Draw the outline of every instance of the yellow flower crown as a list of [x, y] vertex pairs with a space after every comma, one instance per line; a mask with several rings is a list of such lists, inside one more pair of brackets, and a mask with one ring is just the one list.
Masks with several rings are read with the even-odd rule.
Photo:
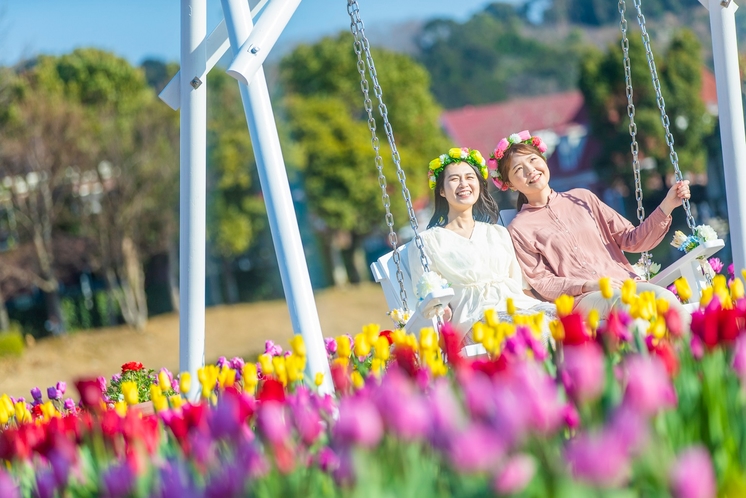
[[429, 162], [428, 180], [430, 189], [434, 189], [436, 185], [436, 179], [449, 164], [463, 162], [467, 163], [477, 168], [484, 179], [488, 179], [488, 171], [485, 160], [482, 155], [477, 149], [461, 148], [450, 148], [447, 154], [443, 154]]

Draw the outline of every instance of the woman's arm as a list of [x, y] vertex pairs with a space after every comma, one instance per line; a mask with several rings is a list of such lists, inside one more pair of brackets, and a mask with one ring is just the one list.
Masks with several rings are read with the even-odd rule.
[[586, 281], [582, 279], [563, 277], [558, 277], [547, 264], [542, 254], [535, 250], [531, 244], [518, 232], [514, 229], [509, 229], [517, 261], [529, 285], [546, 300], [552, 301], [564, 294], [575, 296], [582, 294], [584, 285]]

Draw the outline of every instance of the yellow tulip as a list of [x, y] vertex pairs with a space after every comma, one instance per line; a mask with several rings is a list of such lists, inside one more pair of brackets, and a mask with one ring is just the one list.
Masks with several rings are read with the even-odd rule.
[[702, 293], [700, 299], [700, 305], [701, 307], [705, 307], [709, 304], [712, 299], [714, 293], [714, 289], [711, 287], [707, 287], [702, 290]]
[[725, 276], [721, 274], [718, 274], [713, 278], [712, 285], [715, 290], [715, 291], [728, 289], [727, 288], [727, 280]]
[[171, 408], [177, 410], [181, 408], [183, 406], [184, 402], [183, 398], [177, 395], [173, 395], [168, 398]]
[[742, 281], [738, 277], [731, 282], [730, 287], [730, 292], [732, 300], [737, 300], [744, 297], [744, 286]]
[[632, 279], [628, 279], [623, 282], [621, 293], [621, 301], [625, 304], [630, 305], [635, 298], [636, 288], [636, 282]]
[[516, 313], [516, 309], [515, 304], [512, 298], [508, 297], [506, 300], [506, 310], [508, 314], [512, 316]]
[[351, 346], [349, 338], [345, 334], [340, 336], [336, 337], [337, 349], [337, 354], [339, 358], [349, 358], [351, 355]]
[[555, 341], [562, 341], [565, 335], [564, 333], [564, 329], [561, 322], [558, 320], [553, 320], [549, 322], [549, 327], [551, 334]]
[[156, 398], [152, 400], [153, 404], [154, 410], [159, 413], [164, 411], [169, 408], [168, 399], [165, 395], [161, 395]]
[[375, 349], [375, 357], [381, 361], [384, 362], [388, 360], [390, 356], [390, 346], [388, 340], [383, 336], [379, 336], [376, 340], [374, 345]]
[[572, 312], [574, 305], [574, 297], [564, 294], [555, 300], [555, 304], [557, 308], [557, 313], [559, 317], [568, 315]]
[[163, 396], [159, 386], [155, 385], [151, 385], [150, 388], [150, 396], [151, 400], [153, 400], [157, 397], [161, 397]]
[[158, 385], [162, 392], [165, 392], [171, 389], [171, 383], [169, 378], [166, 372], [162, 370], [158, 375]]
[[136, 383], [132, 381], [126, 381], [121, 383], [121, 391], [123, 395], [124, 399], [129, 405], [133, 405], [139, 403], [139, 397], [138, 388]]
[[0, 426], [6, 425], [9, 421], [10, 415], [8, 411], [4, 405], [0, 403]]
[[305, 344], [302, 335], [297, 334], [293, 336], [293, 337], [290, 341], [291, 348], [294, 354], [301, 356], [306, 356], [307, 352]]
[[371, 363], [371, 373], [378, 378], [383, 370], [383, 362], [378, 358], [374, 358]]
[[357, 389], [361, 389], [364, 385], [364, 380], [362, 376], [359, 371], [355, 370], [354, 370], [351, 375], [351, 379], [353, 386]]
[[349, 365], [349, 360], [348, 356], [343, 358], [337, 358], [333, 360], [333, 364], [335, 364], [345, 368]]
[[364, 326], [362, 331], [365, 335], [367, 339], [369, 344], [374, 344], [379, 335], [380, 331], [380, 326], [377, 324], [369, 324]]
[[598, 328], [600, 317], [598, 310], [594, 308], [588, 313], [587, 318], [587, 322], [590, 328], [594, 331]]
[[604, 299], [610, 299], [613, 295], [613, 289], [611, 285], [611, 281], [609, 277], [604, 277], [599, 280], [599, 285], [600, 291]]
[[114, 403], [114, 409], [117, 414], [121, 417], [125, 417], [127, 413], [128, 407], [127, 403], [123, 401], [118, 401]]
[[486, 324], [492, 327], [496, 327], [499, 322], [498, 315], [496, 310], [492, 308], [488, 308], [484, 313]]
[[185, 395], [189, 393], [191, 386], [191, 376], [189, 372], [182, 372], [179, 376], [179, 388], [181, 393]]
[[256, 364], [252, 363], [246, 363], [243, 368], [242, 371], [243, 387], [244, 391], [253, 394], [258, 384], [258, 370]]
[[482, 343], [486, 334], [485, 333], [485, 329], [488, 327], [484, 323], [480, 322], [476, 322], [472, 328], [472, 333], [475, 343]]
[[12, 401], [10, 397], [6, 394], [3, 394], [0, 398], [0, 405], [3, 405], [5, 408], [10, 417], [14, 416], [15, 412], [14, 406]]
[[657, 339], [661, 339], [665, 336], [666, 332], [666, 328], [665, 321], [659, 318], [652, 322], [648, 332], [651, 336], [652, 335]]
[[273, 361], [271, 356], [265, 353], [258, 356], [258, 362], [261, 369], [262, 374], [266, 376], [272, 375], [274, 372]]
[[652, 291], [642, 292], [639, 296], [639, 317], [645, 320], [650, 320], [656, 316], [656, 304], [655, 293]]
[[224, 366], [220, 371], [218, 379], [219, 384], [221, 388], [230, 387], [234, 385], [236, 376], [236, 372], [232, 367]]
[[658, 298], [656, 301], [657, 311], [658, 316], [662, 316], [669, 310], [670, 306], [670, 304], [666, 299], [662, 298]]
[[437, 338], [435, 330], [431, 327], [421, 329], [420, 336], [419, 345], [422, 350], [431, 350], [435, 348], [437, 344]]
[[279, 382], [286, 386], [288, 382], [288, 378], [285, 357], [281, 356], [274, 356], [272, 359], [272, 363], [274, 370], [275, 376]]
[[392, 336], [392, 340], [394, 344], [398, 346], [404, 344], [406, 341], [406, 336], [407, 336], [406, 332], [402, 329], [397, 329], [393, 331]]
[[677, 293], [682, 302], [687, 303], [692, 296], [692, 292], [687, 280], [684, 277], [680, 277], [674, 282]]
[[486, 351], [490, 353], [494, 353], [498, 347], [497, 341], [496, 340], [494, 336], [491, 335], [486, 337], [482, 343]]
[[371, 349], [371, 345], [368, 341], [367, 336], [363, 333], [357, 333], [354, 338], [354, 351], [356, 356], [361, 357], [366, 357], [370, 353]]
[[315, 374], [314, 381], [315, 385], [318, 387], [320, 387], [323, 383], [324, 378], [324, 374], [322, 372], [318, 372]]

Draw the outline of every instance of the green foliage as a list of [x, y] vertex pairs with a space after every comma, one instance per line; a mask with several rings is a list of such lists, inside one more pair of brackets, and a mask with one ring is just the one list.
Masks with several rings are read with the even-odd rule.
[[571, 89], [576, 85], [579, 54], [577, 33], [572, 32], [563, 42], [551, 44], [539, 41], [532, 31], [540, 28], [527, 26], [512, 6], [493, 4], [463, 23], [447, 20], [434, 20], [426, 24], [418, 38], [421, 51], [420, 60], [432, 75], [432, 89], [439, 102], [447, 108], [496, 102], [514, 97], [549, 93]]
[[[703, 65], [700, 46], [694, 34], [688, 30], [677, 31], [666, 53], [654, 52], [664, 98], [681, 170], [700, 172], [706, 168], [706, 156], [703, 141], [712, 130], [713, 120], [707, 113], [701, 98], [701, 72]], [[605, 53], [595, 50], [588, 51], [581, 65], [580, 87], [589, 109], [593, 134], [601, 143], [601, 153], [596, 166], [611, 183], [619, 177], [631, 185], [632, 174], [629, 127], [622, 52], [620, 44], [613, 44]], [[632, 78], [640, 158], [651, 157], [656, 160], [657, 173], [664, 174], [673, 170], [669, 160], [669, 153], [642, 42], [634, 31], [629, 38]]]
[[[291, 136], [299, 146], [299, 163], [310, 208], [330, 229], [348, 231], [363, 237], [382, 224], [383, 216], [380, 191], [360, 85], [352, 39], [347, 33], [334, 38], [326, 38], [313, 45], [301, 45], [281, 61], [280, 78], [286, 94], [286, 108]], [[430, 158], [440, 154], [447, 144], [438, 123], [439, 109], [428, 89], [430, 82], [427, 70], [407, 56], [384, 50], [372, 49], [383, 95], [412, 198], [416, 198], [426, 193], [426, 165]], [[393, 165], [380, 118], [377, 118], [377, 128], [395, 217], [399, 226], [405, 225], [407, 219]], [[376, 106], [372, 83], [371, 98]]]
[[0, 357], [18, 357], [22, 356], [24, 349], [24, 341], [22, 327], [16, 322], [11, 322], [9, 330], [5, 332], [0, 332]]
[[[597, 26], [619, 22], [618, 2], [606, 0], [553, 0], [551, 8], [545, 14], [545, 20], [551, 22], [568, 22]], [[642, 4], [642, 10], [646, 18], [654, 19], [660, 17], [665, 13], [679, 13], [687, 9], [699, 6], [699, 2], [695, 0], [645, 0]], [[632, 0], [626, 0], [628, 16], [630, 19], [636, 11]]]

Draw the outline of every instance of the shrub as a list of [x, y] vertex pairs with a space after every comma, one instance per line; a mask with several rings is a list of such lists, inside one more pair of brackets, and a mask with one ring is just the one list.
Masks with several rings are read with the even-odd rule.
[[22, 330], [20, 326], [17, 322], [12, 322], [10, 328], [7, 332], [0, 332], [0, 357], [19, 357], [22, 355], [24, 348], [24, 343]]

